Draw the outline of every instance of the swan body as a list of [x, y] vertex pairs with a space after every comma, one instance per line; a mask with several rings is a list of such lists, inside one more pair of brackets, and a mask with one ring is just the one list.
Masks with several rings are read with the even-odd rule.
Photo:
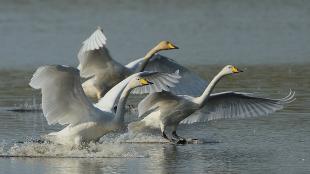
[[[85, 40], [78, 54], [79, 65], [78, 67], [81, 77], [89, 79], [82, 84], [82, 86], [86, 94], [86, 95], [95, 101], [97, 101], [102, 97], [114, 86], [124, 79], [132, 74], [146, 70], [152, 71], [172, 73], [179, 69], [182, 78], [178, 86], [172, 90], [177, 93], [188, 93], [193, 94], [190, 92], [196, 93], [197, 91], [201, 91], [206, 84], [206, 82], [198, 76], [169, 58], [162, 56], [156, 53], [165, 50], [178, 49], [175, 45], [168, 41], [162, 41], [153, 48], [143, 57], [134, 61], [133, 61], [126, 65], [121, 64], [112, 58], [106, 45], [106, 38], [100, 26], [89, 38]], [[191, 87], [186, 85], [191, 84]]]
[[[169, 140], [176, 140], [180, 143], [184, 143], [185, 139], [177, 135], [176, 132], [177, 128], [180, 123], [188, 124], [196, 122], [203, 122], [214, 119], [229, 118], [234, 118], [250, 116], [257, 116], [269, 114], [277, 110], [282, 109], [284, 104], [288, 103], [293, 101], [294, 93], [291, 93], [286, 97], [282, 99], [272, 99], [256, 97], [246, 93], [231, 92], [227, 92], [211, 94], [217, 82], [223, 77], [230, 74], [242, 72], [235, 67], [227, 64], [214, 78], [207, 87], [201, 96], [197, 97], [194, 97], [186, 95], [176, 95], [172, 93], [163, 91], [163, 92], [150, 94], [141, 101], [138, 107], [139, 113], [139, 117], [144, 117], [142, 120], [130, 123], [128, 126], [129, 131], [134, 132], [139, 132], [149, 128], [160, 128], [163, 137], [169, 139], [165, 133], [167, 127], [172, 127], [172, 137], [174, 138]], [[192, 114], [203, 107], [206, 107], [206, 111], [210, 110], [209, 113], [198, 115]]]
[[111, 114], [111, 119], [109, 120], [105, 120], [109, 123], [104, 122], [100, 122], [100, 123], [96, 122], [92, 122], [82, 123], [75, 126], [68, 126], [66, 127], [62, 130], [58, 132], [53, 132], [44, 137], [50, 141], [55, 142], [56, 142], [60, 144], [69, 145], [79, 145], [83, 143], [83, 142], [98, 141], [101, 137], [107, 133], [117, 129], [121, 127], [121, 125], [115, 124], [111, 124], [113, 119], [112, 120], [113, 116]]
[[148, 62], [153, 55], [158, 52], [164, 50], [177, 49], [177, 47], [168, 41], [162, 41], [147, 53], [143, 58], [139, 65], [134, 68], [127, 67], [114, 60], [109, 53], [108, 49], [106, 47], [106, 39], [101, 28], [98, 28], [89, 38], [84, 41], [82, 46], [78, 54], [78, 58], [80, 63], [78, 67], [81, 71], [81, 77], [91, 78], [82, 84], [85, 94], [90, 97], [99, 99], [114, 86], [124, 79], [130, 75], [134, 73], [143, 71]]
[[[147, 109], [145, 117], [140, 121], [130, 123], [128, 126], [130, 132], [140, 132], [147, 128], [158, 128], [162, 131], [162, 136], [166, 138], [167, 137], [165, 133], [166, 127], [170, 127], [174, 130], [176, 130], [178, 124], [185, 118], [193, 113], [200, 108], [197, 103], [193, 102], [193, 98], [187, 96], [175, 95], [171, 93], [167, 92], [162, 92], [158, 93], [154, 93], [151, 95], [149, 95], [140, 102], [138, 109], [140, 114], [143, 109]], [[141, 108], [147, 105], [151, 107], [145, 108]], [[139, 115], [140, 118], [143, 115]]]
[[[95, 141], [99, 140], [104, 135], [114, 130], [121, 128], [124, 124], [125, 104], [130, 93], [130, 92], [136, 88], [141, 88], [144, 90], [138, 92], [145, 93], [154, 91], [169, 90], [167, 87], [172, 87], [171, 83], [165, 83], [168, 82], [177, 83], [180, 76], [177, 74], [171, 74], [155, 72], [143, 72], [134, 74], [128, 77], [121, 82], [120, 85], [114, 87], [108, 92], [112, 95], [107, 96], [109, 100], [107, 104], [118, 102], [116, 113], [112, 108], [107, 107], [102, 110], [92, 104], [83, 91], [80, 80], [79, 70], [71, 67], [56, 65], [50, 65], [48, 66], [43, 66], [37, 69], [30, 82], [30, 86], [36, 89], [41, 89], [42, 93], [42, 107], [43, 113], [47, 120], [48, 124], [56, 124], [56, 123], [67, 126], [64, 129], [58, 132], [53, 132], [44, 137], [48, 139], [48, 140], [67, 145], [79, 145], [84, 142]], [[154, 80], [154, 83], [150, 82], [148, 79]], [[167, 88], [161, 88], [161, 86], [165, 86]]]

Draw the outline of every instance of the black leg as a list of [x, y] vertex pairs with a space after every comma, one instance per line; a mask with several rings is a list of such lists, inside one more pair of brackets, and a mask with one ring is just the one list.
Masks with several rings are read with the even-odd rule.
[[172, 136], [176, 138], [185, 140], [186, 139], [182, 137], [178, 135], [177, 135], [176, 131], [173, 131], [172, 134]]
[[167, 136], [163, 130], [162, 135], [162, 137], [170, 141], [168, 137]]

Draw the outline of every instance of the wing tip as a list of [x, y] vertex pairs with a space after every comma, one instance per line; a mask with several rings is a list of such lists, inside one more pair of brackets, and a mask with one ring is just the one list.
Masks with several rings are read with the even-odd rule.
[[82, 42], [83, 45], [80, 52], [82, 53], [88, 51], [97, 50], [105, 46], [106, 44], [107, 39], [103, 31], [102, 27], [98, 26], [97, 27], [97, 28], [87, 39]]
[[278, 99], [278, 100], [282, 105], [291, 103], [296, 100], [295, 94], [296, 92], [291, 89], [289, 90], [289, 94], [283, 98], [282, 99]]
[[31, 79], [30, 78], [29, 86], [35, 89], [40, 89], [41, 87], [40, 83], [41, 79], [40, 79], [42, 75], [43, 71], [45, 71], [49, 66], [47, 65], [45, 66], [41, 66], [38, 68], [37, 69], [34, 73]]

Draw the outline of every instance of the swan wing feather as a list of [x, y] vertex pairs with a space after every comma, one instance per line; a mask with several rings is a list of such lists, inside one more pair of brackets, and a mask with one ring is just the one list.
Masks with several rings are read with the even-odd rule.
[[79, 61], [78, 70], [79, 68], [81, 77], [87, 78], [98, 74], [102, 72], [102, 70], [106, 67], [110, 67], [110, 64], [113, 64], [114, 62], [106, 46], [106, 40], [107, 40], [104, 34], [103, 33], [102, 29], [98, 28], [93, 34], [82, 43], [82, 46], [79, 51], [77, 56]]
[[62, 125], [66, 125], [69, 124], [73, 125], [85, 122], [92, 121], [99, 119], [103, 115], [100, 115], [100, 111], [94, 107], [85, 95], [81, 86], [79, 72], [76, 68], [59, 65], [49, 65], [47, 66], [43, 66], [38, 68], [34, 74], [29, 84], [32, 88], [37, 89], [41, 89], [42, 95], [42, 107], [43, 113], [47, 120], [48, 124], [54, 124], [58, 123]]
[[173, 73], [156, 72], [148, 71], [138, 73], [140, 77], [142, 77], [149, 81], [153, 83], [153, 84], [148, 85], [136, 88], [131, 92], [134, 94], [142, 94], [158, 92], [165, 91], [170, 91], [170, 89], [175, 87], [177, 85], [174, 85], [180, 82], [181, 77], [179, 74], [179, 70], [177, 70]]
[[131, 79], [139, 76], [153, 83], [153, 84], [143, 86], [133, 89], [132, 93], [137, 94], [142, 94], [158, 92], [163, 91], [169, 91], [170, 88], [175, 86], [175, 84], [179, 82], [180, 76], [176, 70], [176, 72], [172, 74], [159, 72], [146, 71], [142, 72], [136, 73], [128, 77], [109, 90], [109, 92], [102, 98], [100, 100], [95, 106], [99, 108], [100, 110], [113, 111], [114, 106], [116, 106], [119, 98], [122, 92]]
[[295, 92], [290, 92], [287, 96], [281, 99], [274, 99], [259, 97], [257, 97], [250, 93], [234, 92], [223, 92], [219, 93], [211, 94], [203, 109], [199, 112], [197, 112], [182, 121], [181, 123], [188, 124], [199, 122], [206, 122], [212, 120], [220, 119], [239, 118], [254, 117], [267, 115], [272, 113], [278, 110], [283, 109], [284, 105], [289, 103], [296, 99], [294, 97]]
[[[147, 65], [145, 70], [149, 71], [153, 71], [171, 73], [176, 72], [174, 71], [179, 70], [179, 73], [182, 78], [177, 86], [170, 91], [174, 93], [175, 94], [179, 94], [183, 95], [184, 94], [194, 96], [199, 96], [204, 90], [208, 83], [207, 81], [203, 79], [193, 72], [187, 68], [179, 64], [175, 61], [167, 57], [163, 56], [159, 54], [155, 54], [150, 60]], [[141, 63], [143, 62], [143, 58], [140, 58], [126, 65], [126, 67], [132, 70], [133, 71], [138, 68]]]

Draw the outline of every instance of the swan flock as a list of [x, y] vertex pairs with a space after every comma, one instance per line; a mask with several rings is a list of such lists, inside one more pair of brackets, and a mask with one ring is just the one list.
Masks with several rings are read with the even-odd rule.
[[[77, 68], [61, 65], [48, 65], [39, 67], [35, 72], [29, 84], [33, 89], [41, 89], [42, 97], [42, 111], [49, 125], [60, 124], [65, 126], [62, 130], [45, 135], [44, 138], [53, 142], [66, 145], [78, 145], [98, 140], [107, 133], [128, 127], [128, 132], [135, 134], [147, 131], [149, 129], [156, 129], [160, 130], [162, 137], [173, 143], [184, 144], [187, 140], [177, 134], [177, 128], [179, 124], [189, 124], [217, 119], [254, 117], [267, 115], [281, 109], [287, 104], [293, 101], [295, 92], [291, 91], [287, 96], [281, 99], [276, 99], [257, 97], [250, 93], [236, 92], [230, 91], [217, 93], [213, 93], [216, 84], [226, 76], [243, 72], [234, 65], [226, 65], [209, 83], [185, 67], [173, 60], [159, 54], [160, 51], [179, 49], [176, 45], [169, 41], [161, 41], [151, 49], [144, 56], [133, 61], [126, 65], [123, 65], [112, 58], [106, 45], [107, 40], [102, 30], [99, 26], [96, 31], [83, 42], [77, 56], [80, 63]], [[136, 121], [125, 124], [126, 107], [129, 103], [128, 98], [132, 94], [147, 94], [137, 106], [139, 115]], [[195, 113], [203, 108], [207, 112]]]

